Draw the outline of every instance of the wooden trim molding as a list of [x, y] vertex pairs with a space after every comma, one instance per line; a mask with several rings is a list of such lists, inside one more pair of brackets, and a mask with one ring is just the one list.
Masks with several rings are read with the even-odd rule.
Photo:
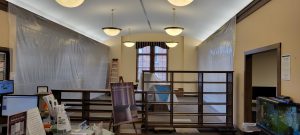
[[245, 52], [245, 55], [251, 55], [259, 53], [264, 52], [271, 50], [280, 49], [281, 47], [281, 43], [277, 43], [263, 47], [255, 49], [248, 51]]
[[6, 11], [7, 13], [8, 9], [8, 2], [5, 0], [0, 0], [0, 10]]
[[240, 11], [237, 15], [236, 22], [238, 23], [240, 22], [247, 17], [262, 7], [266, 4], [272, 0], [253, 0], [250, 4]]
[[244, 68], [245, 66], [244, 75], [245, 73], [244, 80], [244, 122], [254, 122], [256, 121], [252, 121], [252, 116], [251, 112], [252, 104], [252, 56], [255, 54], [261, 53], [269, 51], [274, 50], [277, 52], [277, 90], [277, 96], [281, 96], [281, 43], [278, 43], [263, 47], [248, 51], [244, 53], [245, 57], [245, 63]]
[[252, 120], [252, 88], [252, 55], [245, 55], [245, 61], [244, 80], [244, 122], [255, 122], [253, 121]]

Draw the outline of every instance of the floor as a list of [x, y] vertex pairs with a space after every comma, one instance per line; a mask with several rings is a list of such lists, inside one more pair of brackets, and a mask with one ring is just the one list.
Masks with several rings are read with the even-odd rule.
[[[136, 125], [138, 134], [157, 135], [166, 135], [164, 134], [173, 135], [192, 135], [196, 134], [207, 135], [223, 135], [231, 134], [233, 133], [228, 133], [208, 132], [202, 132], [204, 131], [199, 132], [196, 128], [178, 128], [173, 131], [167, 130], [157, 129], [157, 131], [151, 130], [146, 133], [142, 133], [141, 128], [141, 124], [137, 123]], [[174, 112], [197, 112], [197, 105], [177, 105], [175, 106], [174, 107]], [[124, 124], [126, 125], [122, 125], [120, 131], [121, 135], [128, 135], [135, 134], [135, 132], [132, 125], [130, 124]], [[186, 121], [187, 123], [192, 122], [197, 122], [197, 116], [178, 116], [173, 118], [175, 119], [173, 120]], [[149, 121], [167, 121], [171, 119], [167, 116], [149, 116]], [[197, 97], [178, 97], [179, 102], [190, 102], [197, 101]], [[204, 120], [205, 121], [209, 122], [224, 121], [224, 118], [217, 116], [219, 117], [205, 117]], [[216, 110], [212, 107], [207, 106], [203, 108], [204, 112], [215, 112]], [[102, 118], [104, 116], [109, 117], [112, 115], [109, 113], [101, 113]], [[104, 106], [100, 108], [109, 110], [112, 109], [111, 106]], [[104, 123], [103, 127], [106, 129], [110, 128], [108, 123]], [[77, 113], [73, 113], [69, 115], [78, 115]], [[100, 114], [92, 114], [91, 115], [97, 116]], [[91, 107], [97, 109], [99, 109], [99, 105], [98, 107]], [[103, 98], [109, 98], [107, 97], [100, 97]]]
[[[137, 128], [138, 135], [239, 135], [236, 131], [236, 133], [229, 132], [225, 132], [209, 131], [198, 131], [197, 129], [193, 128], [175, 129], [175, 131], [171, 131], [165, 130], [155, 131], [151, 130], [146, 133], [144, 132], [142, 133], [140, 128], [139, 129], [140, 125], [141, 124], [137, 124], [137, 126], [138, 130]], [[122, 125], [121, 128], [120, 135], [136, 135], [131, 124], [125, 124], [127, 125]], [[108, 123], [104, 123], [104, 127], [102, 128], [108, 129]]]

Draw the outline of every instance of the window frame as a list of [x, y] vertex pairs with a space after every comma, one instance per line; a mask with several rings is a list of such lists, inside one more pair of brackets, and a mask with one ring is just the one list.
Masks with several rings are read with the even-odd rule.
[[[150, 54], [146, 53], [141, 53], [140, 55], [139, 50], [140, 49], [142, 48], [137, 48], [136, 51], [136, 82], [139, 82], [138, 73], [139, 66], [138, 63], [139, 56], [148, 55], [150, 55], [150, 72], [156, 71], [155, 70], [155, 56], [161, 56], [159, 55], [165, 56], [167, 57], [166, 62], [166, 70], [167, 72], [169, 68], [168, 64], [169, 66], [169, 49], [164, 48], [160, 47], [163, 49], [166, 49], [166, 53], [155, 53], [155, 47], [159, 47], [161, 46], [153, 45], [148, 46], [150, 47]], [[166, 73], [166, 78], [168, 81], [168, 76]], [[146, 45], [145, 47], [147, 47]]]

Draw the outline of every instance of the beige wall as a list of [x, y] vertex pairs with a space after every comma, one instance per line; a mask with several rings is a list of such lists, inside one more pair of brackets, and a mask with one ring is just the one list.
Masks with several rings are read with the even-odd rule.
[[271, 51], [255, 54], [252, 57], [252, 86], [262, 86], [277, 87], [277, 53], [276, 49]]
[[[136, 51], [135, 47], [129, 48], [121, 45], [122, 41], [129, 38], [130, 40], [137, 41], [166, 41], [173, 40], [180, 43], [179, 45], [169, 50], [169, 70], [195, 70], [197, 66], [197, 53], [196, 46], [200, 44], [200, 41], [191, 38], [187, 38], [182, 36], [175, 37], [171, 37], [163, 33], [140, 33], [136, 34], [133, 34], [129, 36], [124, 36], [120, 38], [114, 38], [109, 40], [104, 43], [110, 46], [111, 50], [111, 58], [118, 58], [120, 62], [120, 73], [126, 81], [131, 81], [135, 82], [136, 78]], [[193, 91], [195, 87], [190, 85], [183, 86], [182, 84], [177, 84], [174, 88], [180, 88], [184, 87], [186, 91]], [[180, 75], [175, 76], [175, 80], [183, 80], [189, 78], [189, 76], [180, 74]]]
[[110, 54], [110, 59], [115, 58], [119, 59], [120, 62], [121, 60], [121, 46], [120, 48], [121, 42], [121, 37], [113, 37], [115, 38], [111, 38], [111, 39], [104, 42], [102, 43], [109, 46], [110, 48], [110, 52], [109, 56]]
[[[188, 37], [184, 37], [184, 48], [183, 54], [184, 52], [183, 59], [183, 70], [188, 71], [197, 71], [198, 69], [198, 58], [197, 60], [198, 54], [198, 45], [199, 45], [202, 43], [198, 40], [196, 40], [192, 38]], [[186, 92], [195, 92], [197, 87], [196, 88], [196, 84], [183, 84], [184, 90]], [[184, 74], [183, 79], [186, 81], [193, 81], [197, 80], [197, 75], [195, 74]]]
[[[15, 69], [16, 59], [15, 55], [16, 55], [14, 51], [15, 50], [16, 34], [16, 28], [14, 27], [10, 27], [9, 23], [15, 23], [15, 19], [12, 15], [10, 19], [9, 20], [9, 15], [8, 13], [1, 10], [0, 11], [0, 47], [5, 47], [10, 48], [10, 60], [11, 58], [10, 64], [10, 69], [11, 73], [10, 74], [11, 78], [9, 79], [14, 79], [14, 75]], [[10, 25], [13, 26], [15, 25]]]
[[9, 45], [9, 33], [8, 20], [8, 16], [7, 12], [5, 12], [1, 10], [0, 11], [0, 46], [3, 47], [8, 47]]
[[281, 91], [282, 89], [282, 95], [291, 96], [293, 100], [299, 103], [300, 101], [299, 91], [300, 73], [300, 64], [298, 59], [300, 58], [300, 15], [299, 17], [300, 10], [299, 6], [300, 2], [299, 0], [272, 0], [267, 4], [263, 7], [242, 21], [237, 25], [236, 43], [234, 64], [235, 78], [235, 94], [237, 98], [237, 110], [236, 114], [238, 115], [238, 123], [240, 127], [244, 119], [244, 61], [244, 52], [250, 50], [272, 44], [280, 42], [282, 43], [282, 54], [291, 54], [291, 81], [282, 81]]

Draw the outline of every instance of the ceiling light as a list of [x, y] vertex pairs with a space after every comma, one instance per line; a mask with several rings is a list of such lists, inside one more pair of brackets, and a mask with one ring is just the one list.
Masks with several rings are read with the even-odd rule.
[[135, 44], [135, 42], [128, 40], [130, 36], [131, 32], [130, 28], [128, 28], [128, 32], [127, 41], [123, 42], [123, 45], [127, 47], [133, 47]]
[[171, 48], [176, 47], [178, 44], [178, 42], [166, 42], [166, 45]]
[[85, 0], [56, 0], [57, 3], [65, 7], [72, 8], [80, 6], [84, 1]]
[[114, 36], [118, 35], [121, 31], [122, 29], [115, 27], [113, 27], [114, 19], [113, 21], [114, 17], [113, 19], [114, 14], [113, 13], [114, 9], [112, 9], [112, 13], [111, 18], [112, 16], [111, 21], [111, 25], [113, 26], [107, 27], [103, 27], [102, 29], [105, 34], [109, 36]]
[[193, 0], [168, 0], [169, 2], [170, 3], [176, 6], [185, 6], [193, 2]]
[[133, 47], [135, 44], [135, 42], [131, 41], [125, 41], [123, 44], [124, 46], [129, 47]]
[[[170, 35], [172, 36], [176, 36], [182, 33], [184, 29], [185, 28], [174, 26], [170, 26], [172, 27], [168, 27], [164, 28], [165, 32]], [[173, 8], [173, 23], [175, 26], [175, 8]]]
[[103, 31], [106, 35], [110, 36], [114, 36], [118, 35], [121, 31], [121, 29], [120, 28], [112, 27], [105, 27], [101, 29], [103, 30]]
[[182, 33], [184, 29], [185, 28], [179, 27], [167, 27], [164, 29], [166, 33], [172, 36], [176, 36]]

